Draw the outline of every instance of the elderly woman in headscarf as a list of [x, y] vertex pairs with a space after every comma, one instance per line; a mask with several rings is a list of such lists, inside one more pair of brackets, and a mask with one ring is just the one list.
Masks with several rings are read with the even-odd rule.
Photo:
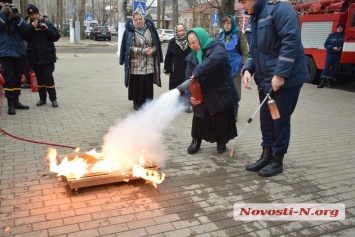
[[234, 105], [238, 103], [239, 97], [235, 88], [234, 84], [227, 52], [222, 42], [218, 40], [214, 40], [210, 38], [206, 30], [202, 28], [193, 28], [187, 32], [187, 37], [188, 43], [192, 50], [186, 59], [187, 61], [186, 79], [191, 79], [198, 82], [202, 91], [203, 99], [198, 100], [188, 91], [185, 92], [189, 98], [192, 105], [194, 114], [192, 124], [192, 132], [191, 130], [192, 140], [191, 144], [187, 149], [188, 154], [195, 154], [200, 148], [202, 139], [212, 143], [217, 142], [217, 152], [222, 153], [226, 151], [226, 144], [231, 139], [237, 136], [237, 131], [234, 114]]
[[178, 23], [175, 27], [175, 37], [170, 40], [168, 45], [167, 52], [165, 56], [164, 67], [164, 73], [169, 76], [169, 91], [175, 88], [185, 81], [185, 71], [188, 63], [184, 60], [191, 51], [187, 43], [186, 36], [187, 29], [184, 24]]
[[[240, 72], [242, 67], [246, 61], [248, 54], [248, 46], [245, 34], [239, 30], [238, 26], [233, 16], [231, 15], [226, 15], [222, 20], [223, 28], [221, 34], [220, 41], [224, 43], [227, 51], [229, 60], [232, 68], [232, 74], [237, 91], [240, 98], [241, 98], [241, 77]], [[235, 117], [237, 121], [238, 111], [239, 105], [238, 104], [234, 107]]]
[[122, 39], [120, 53], [120, 57], [119, 61], [120, 65], [125, 64], [125, 86], [128, 87], [128, 99], [133, 101], [133, 106], [136, 111], [148, 100], [153, 100], [153, 83], [160, 87], [161, 87], [160, 69], [160, 63], [163, 62], [163, 56], [160, 41], [154, 24], [150, 19], [146, 19], [138, 12], [133, 13], [133, 19], [127, 21], [125, 25], [125, 31]]

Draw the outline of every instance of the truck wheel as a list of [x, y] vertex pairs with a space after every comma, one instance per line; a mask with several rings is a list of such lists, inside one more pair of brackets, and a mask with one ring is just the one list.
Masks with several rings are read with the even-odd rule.
[[308, 69], [309, 70], [310, 80], [309, 79], [308, 83], [317, 84], [319, 81], [320, 72], [316, 67], [316, 66], [312, 58], [308, 56], [306, 56], [307, 63]]

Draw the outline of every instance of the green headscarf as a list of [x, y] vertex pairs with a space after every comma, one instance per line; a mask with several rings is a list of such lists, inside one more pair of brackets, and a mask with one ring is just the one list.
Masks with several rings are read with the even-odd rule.
[[196, 52], [194, 52], [194, 55], [197, 59], [199, 64], [203, 61], [202, 59], [203, 55], [202, 50], [203, 50], [208, 47], [213, 40], [212, 38], [209, 38], [209, 34], [208, 33], [205, 29], [198, 27], [199, 28], [194, 28], [188, 31], [186, 35], [187, 40], [188, 42], [188, 37], [189, 33], [194, 32], [196, 35], [199, 41], [200, 45], [200, 49]]

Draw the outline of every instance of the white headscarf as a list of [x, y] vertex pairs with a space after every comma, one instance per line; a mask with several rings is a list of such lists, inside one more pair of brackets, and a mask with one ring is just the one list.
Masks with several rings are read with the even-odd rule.
[[[176, 41], [175, 41], [176, 43], [183, 51], [188, 48], [188, 44], [186, 39], [187, 27], [182, 23], [178, 23], [175, 27], [174, 33]], [[178, 26], [180, 26], [180, 25], [184, 27], [185, 31], [185, 36], [183, 38], [179, 37], [177, 30]]]
[[134, 19], [132, 19], [134, 27], [138, 30], [141, 30], [145, 28], [145, 19], [143, 15], [139, 12], [134, 12], [132, 16], [134, 18], [134, 14], [135, 15], [139, 14], [142, 18], [143, 26], [142, 28], [138, 28], [135, 23], [134, 20]]

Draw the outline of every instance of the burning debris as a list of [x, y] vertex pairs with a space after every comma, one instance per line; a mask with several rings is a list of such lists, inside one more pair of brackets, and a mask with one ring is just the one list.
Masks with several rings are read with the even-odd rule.
[[77, 151], [72, 155], [66, 157], [59, 162], [57, 156], [57, 151], [53, 148], [49, 148], [47, 156], [50, 163], [50, 170], [67, 179], [70, 187], [75, 189], [83, 187], [142, 178], [156, 186], [164, 181], [166, 175], [162, 172], [158, 172], [158, 168], [164, 165], [166, 147], [163, 142], [163, 132], [178, 115], [184, 110], [184, 106], [179, 101], [180, 92], [176, 89], [163, 94], [156, 100], [149, 102], [140, 110], [131, 114], [125, 120], [117, 120], [116, 124], [109, 129], [103, 140], [102, 152], [97, 152], [93, 150], [89, 152], [81, 153]]
[[121, 181], [128, 181], [133, 179], [142, 178], [156, 187], [159, 184], [163, 182], [165, 178], [165, 174], [163, 172], [159, 173], [158, 168], [154, 166], [152, 162], [148, 160], [147, 162], [142, 158], [138, 164], [133, 163], [131, 164], [125, 164], [121, 166], [118, 162], [115, 164], [107, 160], [104, 153], [99, 153], [94, 150], [86, 153], [79, 153], [69, 156], [65, 156], [63, 160], [58, 165], [59, 161], [56, 149], [50, 147], [48, 149], [47, 158], [50, 163], [50, 171], [56, 173], [58, 177], [65, 177], [69, 184], [70, 188], [77, 190], [78, 188]]

